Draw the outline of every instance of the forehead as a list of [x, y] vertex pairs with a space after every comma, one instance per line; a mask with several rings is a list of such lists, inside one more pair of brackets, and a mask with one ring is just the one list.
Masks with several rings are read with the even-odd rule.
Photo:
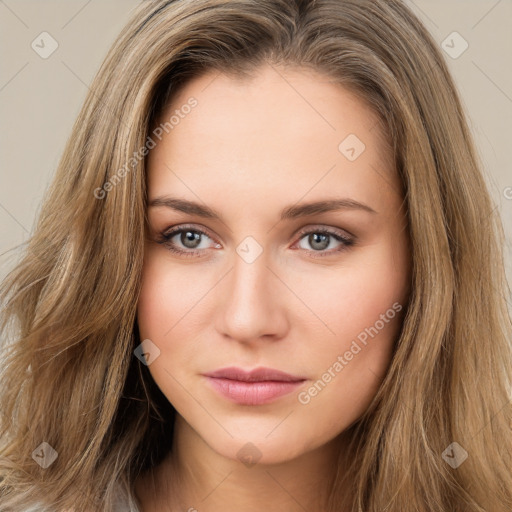
[[[191, 191], [200, 197], [226, 197], [226, 191], [253, 201], [255, 196], [269, 200], [271, 194], [286, 196], [286, 200], [297, 200], [306, 193], [310, 200], [336, 189], [341, 194], [366, 194], [368, 200], [384, 187], [399, 188], [392, 166], [391, 150], [377, 115], [358, 97], [323, 74], [300, 68], [284, 68], [267, 65], [259, 69], [251, 79], [239, 79], [214, 71], [208, 72], [183, 86], [159, 120], [164, 123], [173, 117], [172, 125], [148, 156], [148, 182], [150, 194], [177, 191], [190, 196]], [[193, 99], [196, 105], [192, 108], [188, 107]]]

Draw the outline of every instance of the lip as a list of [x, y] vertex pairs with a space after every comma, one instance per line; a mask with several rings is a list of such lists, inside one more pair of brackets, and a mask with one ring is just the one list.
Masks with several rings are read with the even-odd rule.
[[260, 382], [267, 381], [292, 382], [303, 381], [305, 378], [289, 374], [272, 368], [260, 367], [247, 371], [241, 368], [235, 367], [226, 367], [203, 375], [214, 378], [221, 378], [245, 382]]
[[248, 371], [235, 367], [228, 367], [204, 374], [208, 380], [213, 389], [226, 398], [231, 401], [241, 405], [259, 405], [269, 403], [279, 398], [292, 392], [306, 380], [305, 378], [293, 375], [274, 369], [262, 367]]

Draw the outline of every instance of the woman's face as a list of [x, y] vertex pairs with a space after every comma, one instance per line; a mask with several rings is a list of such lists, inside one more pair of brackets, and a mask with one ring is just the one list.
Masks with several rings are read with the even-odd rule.
[[[212, 71], [186, 84], [162, 118], [162, 123], [169, 122], [160, 139], [148, 155], [148, 200], [149, 238], [146, 245], [142, 287], [138, 309], [138, 325], [145, 350], [153, 354], [148, 366], [154, 380], [178, 412], [181, 425], [192, 429], [216, 452], [228, 458], [273, 463], [288, 460], [328, 443], [353, 423], [365, 412], [387, 372], [407, 301], [409, 277], [409, 253], [403, 200], [389, 149], [373, 112], [353, 95], [324, 76], [301, 69], [286, 69], [264, 66], [253, 81], [240, 81]], [[246, 373], [261, 368], [270, 369], [251, 376]], [[271, 371], [286, 372], [287, 377]]]

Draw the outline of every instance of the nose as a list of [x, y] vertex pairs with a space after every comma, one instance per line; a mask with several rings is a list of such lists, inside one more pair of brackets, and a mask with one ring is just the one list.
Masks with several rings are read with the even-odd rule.
[[233, 267], [223, 281], [218, 291], [219, 295], [218, 301], [216, 327], [220, 335], [245, 344], [260, 343], [264, 339], [275, 341], [284, 337], [289, 327], [288, 317], [286, 311], [286, 289], [282, 283], [268, 265], [268, 261], [264, 252], [255, 261], [248, 263], [236, 253]]

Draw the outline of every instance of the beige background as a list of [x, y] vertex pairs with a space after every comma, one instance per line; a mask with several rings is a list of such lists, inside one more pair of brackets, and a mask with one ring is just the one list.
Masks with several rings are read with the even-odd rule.
[[[0, 280], [12, 266], [19, 252], [10, 249], [28, 238], [41, 203], [42, 196], [52, 177], [76, 116], [92, 79], [107, 51], [139, 0], [0, 0], [0, 115], [2, 121], [0, 127]], [[507, 237], [506, 257], [509, 282], [512, 282], [512, 173], [511, 169], [512, 81], [511, 59], [512, 51], [512, 0], [407, 0], [408, 4], [420, 17], [440, 45], [456, 30], [470, 46], [457, 58], [444, 54], [460, 90], [479, 150], [486, 167], [485, 171], [494, 201], [502, 215]], [[42, 32], [48, 32], [58, 43], [58, 49], [45, 60], [30, 45]], [[462, 39], [448, 40], [454, 51], [461, 50]]]

